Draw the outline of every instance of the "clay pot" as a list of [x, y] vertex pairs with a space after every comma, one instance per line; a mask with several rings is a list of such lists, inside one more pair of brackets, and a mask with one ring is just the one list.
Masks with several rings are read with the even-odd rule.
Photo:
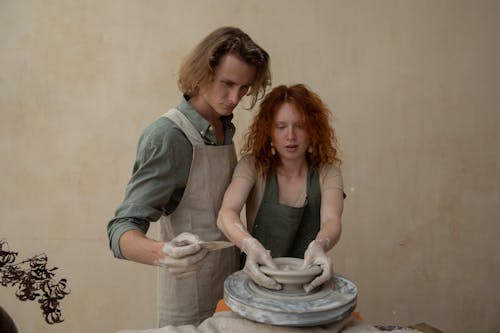
[[273, 269], [266, 266], [260, 266], [261, 271], [283, 285], [283, 290], [297, 290], [302, 289], [304, 284], [311, 282], [314, 278], [322, 272], [321, 268], [318, 266], [313, 266], [305, 269], [301, 269], [304, 259], [288, 257], [279, 257], [272, 260], [277, 264], [277, 269]]

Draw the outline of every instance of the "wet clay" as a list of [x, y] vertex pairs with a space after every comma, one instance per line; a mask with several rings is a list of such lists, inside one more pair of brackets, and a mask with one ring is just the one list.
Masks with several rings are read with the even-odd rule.
[[304, 284], [311, 282], [314, 278], [322, 272], [320, 266], [313, 266], [305, 269], [301, 269], [304, 259], [288, 257], [282, 257], [273, 259], [277, 266], [277, 269], [273, 269], [265, 266], [260, 267], [261, 271], [275, 280], [283, 286], [283, 290], [287, 291], [290, 290], [298, 290], [302, 289]]

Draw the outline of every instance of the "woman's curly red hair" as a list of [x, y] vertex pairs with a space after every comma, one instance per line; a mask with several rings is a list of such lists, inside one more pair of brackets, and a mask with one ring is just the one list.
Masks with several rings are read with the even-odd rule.
[[279, 156], [271, 154], [271, 133], [274, 121], [274, 117], [277, 109], [284, 103], [292, 103], [297, 109], [303, 115], [305, 128], [309, 136], [312, 151], [306, 155], [308, 164], [314, 168], [318, 168], [324, 164], [333, 164], [338, 166], [342, 163], [338, 156], [337, 139], [333, 128], [330, 124], [331, 113], [329, 109], [322, 101], [318, 95], [310, 90], [303, 83], [289, 86], [281, 85], [276, 87], [265, 96], [260, 105], [260, 107], [245, 137], [245, 141], [241, 150], [241, 154], [250, 154], [254, 155], [257, 170], [266, 175], [270, 170], [275, 170], [280, 162]]

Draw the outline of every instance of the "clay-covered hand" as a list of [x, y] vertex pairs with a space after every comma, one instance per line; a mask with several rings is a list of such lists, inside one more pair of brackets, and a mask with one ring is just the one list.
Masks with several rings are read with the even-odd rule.
[[322, 270], [321, 274], [308, 284], [304, 285], [304, 290], [308, 292], [328, 281], [329, 281], [332, 275], [332, 263], [330, 258], [326, 254], [323, 249], [322, 245], [317, 240], [313, 240], [309, 245], [305, 252], [304, 257], [304, 261], [302, 269], [305, 269], [314, 265], [319, 265]]
[[155, 262], [159, 266], [166, 267], [169, 272], [177, 277], [181, 277], [198, 270], [201, 266], [202, 261], [209, 251], [200, 245], [201, 241], [199, 236], [186, 232], [180, 234], [170, 241], [165, 243], [162, 249], [162, 253], [166, 255]]
[[273, 279], [265, 275], [259, 268], [259, 264], [267, 266], [276, 270], [277, 267], [272, 258], [269, 251], [265, 249], [263, 245], [256, 239], [252, 237], [243, 239], [241, 249], [246, 255], [246, 262], [243, 270], [247, 273], [254, 282], [266, 288], [275, 290], [279, 290], [283, 287]]

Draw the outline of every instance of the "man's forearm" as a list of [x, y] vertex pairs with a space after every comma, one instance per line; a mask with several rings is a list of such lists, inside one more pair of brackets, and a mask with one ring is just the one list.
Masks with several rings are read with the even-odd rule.
[[149, 265], [154, 265], [160, 258], [164, 257], [162, 250], [164, 243], [146, 237], [144, 233], [138, 230], [129, 230], [122, 234], [119, 242], [120, 246], [120, 250], [125, 259]]

